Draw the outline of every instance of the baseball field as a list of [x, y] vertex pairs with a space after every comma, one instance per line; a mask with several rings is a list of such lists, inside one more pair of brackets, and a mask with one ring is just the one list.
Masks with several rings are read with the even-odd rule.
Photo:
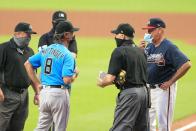
[[[135, 1], [131, 0], [125, 0], [121, 1], [113, 0], [74, 0], [70, 1], [56, 0], [16, 0], [13, 2], [10, 0], [0, 1], [0, 41], [1, 43], [8, 40], [12, 37], [13, 30], [16, 24], [20, 21], [25, 21], [31, 23], [34, 30], [39, 33], [32, 38], [30, 46], [37, 52], [37, 46], [40, 35], [50, 30], [51, 26], [51, 15], [54, 10], [63, 10], [67, 12], [69, 18], [75, 25], [81, 29], [76, 35], [78, 46], [78, 53], [77, 64], [80, 71], [78, 79], [73, 83], [71, 95], [71, 112], [68, 124], [68, 131], [106, 131], [111, 127], [113, 120], [113, 114], [115, 106], [115, 101], [118, 91], [113, 85], [105, 89], [98, 88], [96, 85], [96, 81], [100, 70], [107, 71], [109, 58], [112, 51], [115, 47], [113, 36], [110, 34], [110, 30], [114, 28], [121, 22], [127, 22], [131, 24], [135, 27], [136, 33], [135, 43], [139, 43], [142, 38], [144, 33], [141, 29], [150, 17], [160, 17], [164, 19], [167, 25], [167, 37], [173, 41], [190, 59], [192, 63], [192, 68], [178, 83], [178, 90], [177, 97], [174, 120], [175, 126], [173, 129], [179, 128], [189, 123], [196, 121], [196, 106], [195, 102], [196, 96], [195, 83], [196, 69], [194, 66], [196, 63], [196, 30], [195, 26], [196, 20], [196, 0], [183, 0], [179, 1], [175, 0], [170, 1], [170, 0], [159, 1], [155, 0], [139, 0]], [[30, 93], [29, 116], [25, 126], [25, 131], [32, 131], [36, 126], [38, 118], [38, 107], [33, 104], [32, 101], [34, 93], [31, 87], [29, 89]], [[178, 124], [178, 121], [183, 120], [188, 117], [192, 118], [183, 123]], [[196, 129], [196, 127], [191, 129]]]

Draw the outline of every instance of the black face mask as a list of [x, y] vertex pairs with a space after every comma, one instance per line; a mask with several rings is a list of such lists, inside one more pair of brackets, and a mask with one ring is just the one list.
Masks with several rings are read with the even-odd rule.
[[115, 38], [116, 44], [118, 48], [120, 46], [127, 40], [123, 39]]
[[56, 22], [52, 22], [53, 28], [54, 29], [55, 29], [58, 23]]
[[52, 23], [54, 31], [55, 29], [58, 24], [59, 23], [64, 21], [62, 20], [56, 20], [58, 21], [53, 21]]

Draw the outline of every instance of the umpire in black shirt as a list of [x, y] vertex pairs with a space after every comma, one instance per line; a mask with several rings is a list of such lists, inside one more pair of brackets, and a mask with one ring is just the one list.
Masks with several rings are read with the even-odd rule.
[[[50, 45], [54, 43], [54, 35], [56, 26], [59, 22], [66, 21], [67, 19], [67, 14], [65, 12], [61, 11], [55, 11], [52, 16], [52, 29], [48, 32], [42, 35], [39, 40], [38, 46], [38, 50], [40, 51], [44, 48], [45, 48]], [[72, 54], [74, 55], [75, 58], [77, 55], [78, 50], [77, 47], [77, 43], [75, 37], [74, 35], [74, 37], [70, 42], [68, 46], [69, 51], [73, 53]]]
[[29, 47], [28, 46], [31, 39], [31, 34], [36, 34], [36, 32], [32, 31], [31, 25], [27, 23], [21, 22], [16, 25], [14, 32], [13, 38], [9, 39], [11, 40], [0, 44], [0, 78], [0, 112], [0, 131], [22, 131], [24, 127], [26, 118], [27, 118], [28, 114], [28, 93], [27, 89], [31, 82], [27, 74], [25, 69], [24, 64], [27, 59], [34, 54], [33, 50]]
[[[110, 85], [114, 83], [120, 91], [117, 97], [115, 112], [114, 120], [113, 125], [110, 131], [148, 131], [148, 110], [147, 103], [148, 100], [146, 86], [145, 88], [147, 77], [147, 71], [146, 73], [147, 66], [146, 57], [143, 51], [134, 44], [133, 39], [135, 31], [131, 25], [126, 23], [122, 23], [116, 29], [111, 32], [115, 34], [115, 38], [117, 46], [112, 53], [110, 60], [108, 72], [107, 74], [99, 78], [98, 82], [98, 86], [103, 87]], [[124, 82], [122, 76], [119, 76], [124, 73]], [[122, 72], [123, 69], [123, 73]]]

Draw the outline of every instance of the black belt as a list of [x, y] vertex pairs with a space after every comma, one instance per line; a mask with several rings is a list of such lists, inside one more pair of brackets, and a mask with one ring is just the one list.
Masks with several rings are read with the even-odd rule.
[[20, 94], [21, 94], [27, 89], [25, 88], [18, 88], [12, 87], [8, 87], [9, 90], [16, 92]]
[[13, 86], [9, 86], [9, 85], [4, 84], [2, 85], [5, 89], [6, 88], [10, 90], [18, 93], [21, 94], [25, 91], [26, 91], [28, 87], [26, 88], [22, 88], [18, 87], [18, 88]]
[[131, 88], [140, 88], [146, 86], [143, 84], [130, 84], [127, 86], [123, 86], [118, 89], [123, 90]]
[[43, 85], [43, 88], [64, 88], [64, 86], [60, 85]]
[[149, 86], [151, 89], [155, 89], [160, 87], [161, 84], [149, 84]]

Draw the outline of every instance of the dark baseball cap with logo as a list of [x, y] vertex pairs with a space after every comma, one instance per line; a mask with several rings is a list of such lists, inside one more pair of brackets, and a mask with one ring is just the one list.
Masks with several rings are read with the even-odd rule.
[[59, 23], [58, 23], [55, 30], [55, 34], [61, 34], [67, 32], [72, 32], [79, 31], [79, 28], [72, 27], [74, 26], [70, 23], [72, 22], [67, 21], [63, 21]]
[[111, 33], [116, 34], [123, 34], [129, 37], [134, 37], [135, 30], [134, 29], [130, 24], [126, 23], [122, 23], [118, 25], [117, 29], [112, 30]]
[[30, 24], [23, 22], [21, 22], [17, 24], [14, 31], [17, 32], [23, 32], [33, 34], [38, 34], [36, 32], [32, 30], [32, 26]]
[[160, 28], [161, 27], [162, 28], [166, 28], [166, 24], [165, 23], [162, 19], [158, 18], [150, 18], [147, 24], [147, 26], [142, 28], [143, 29], [147, 29]]
[[53, 13], [52, 20], [52, 21], [56, 22], [54, 21], [63, 21], [67, 20], [67, 16], [65, 12], [61, 11], [57, 11]]

